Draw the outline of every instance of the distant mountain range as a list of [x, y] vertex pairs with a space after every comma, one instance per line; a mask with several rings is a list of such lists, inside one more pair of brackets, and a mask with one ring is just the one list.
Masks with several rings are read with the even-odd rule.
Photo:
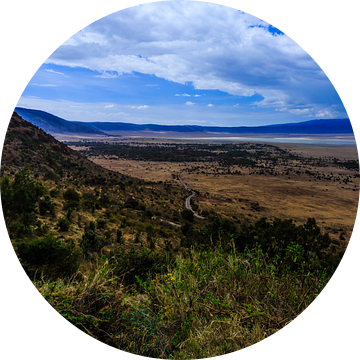
[[145, 124], [136, 124], [117, 122], [88, 122], [68, 121], [43, 111], [26, 109], [17, 107], [15, 111], [24, 119], [37, 126], [50, 134], [71, 134], [124, 135], [132, 135], [136, 133], [149, 134], [172, 133], [208, 135], [274, 135], [347, 135], [353, 135], [352, 127], [349, 119], [331, 119], [311, 120], [297, 123], [277, 124], [262, 126], [250, 126], [228, 127], [185, 125], [167, 125]]
[[36, 126], [46, 132], [53, 135], [58, 134], [86, 134], [90, 135], [94, 134], [101, 135], [107, 135], [99, 130], [91, 126], [89, 126], [85, 123], [74, 122], [65, 120], [61, 118], [41, 110], [35, 110], [16, 107], [15, 112], [19, 115], [25, 120]]

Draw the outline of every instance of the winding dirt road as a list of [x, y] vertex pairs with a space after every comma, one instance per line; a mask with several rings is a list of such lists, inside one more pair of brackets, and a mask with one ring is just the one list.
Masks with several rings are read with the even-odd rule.
[[205, 218], [195, 213], [191, 207], [190, 200], [192, 197], [196, 195], [195, 191], [192, 190], [188, 188], [188, 187], [183, 181], [180, 176], [182, 169], [178, 174], [178, 178], [180, 182], [185, 188], [188, 191], [192, 193], [190, 196], [186, 198], [185, 205], [187, 209], [193, 212], [194, 216], [200, 219], [204, 219]]

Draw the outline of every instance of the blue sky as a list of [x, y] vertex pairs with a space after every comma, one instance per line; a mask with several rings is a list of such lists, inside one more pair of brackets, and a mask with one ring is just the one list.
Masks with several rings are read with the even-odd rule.
[[96, 21], [70, 38], [55, 51], [38, 70], [26, 88], [17, 106], [44, 110], [69, 120], [84, 121], [103, 121], [141, 123], [214, 125], [223, 126], [258, 125], [303, 121], [316, 119], [348, 117], [339, 97], [328, 78], [307, 53], [278, 29], [255, 17], [234, 9], [214, 4], [182, 1], [145, 4], [123, 10]]

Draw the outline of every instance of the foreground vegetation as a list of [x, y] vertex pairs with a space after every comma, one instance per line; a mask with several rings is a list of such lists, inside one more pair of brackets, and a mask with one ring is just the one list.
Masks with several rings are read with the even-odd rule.
[[[279, 330], [299, 315], [318, 295], [331, 277], [341, 259], [344, 249], [326, 233], [321, 232], [314, 218], [309, 218], [305, 224], [298, 225], [290, 219], [270, 221], [263, 217], [253, 222], [221, 216], [214, 211], [207, 212], [205, 220], [194, 219], [191, 212], [183, 210], [185, 193], [166, 184], [146, 182], [115, 174], [97, 166], [57, 144], [55, 140], [19, 120], [17, 128], [24, 128], [19, 136], [13, 128], [8, 134], [18, 141], [15, 145], [7, 139], [2, 162], [1, 195], [5, 220], [13, 246], [27, 274], [44, 297], [58, 312], [74, 325], [100, 341], [120, 349], [148, 357], [185, 359], [210, 357], [235, 351], [256, 343]], [[23, 168], [24, 154], [29, 154], [36, 160]], [[39, 151], [31, 138], [44, 137]], [[53, 165], [42, 158], [43, 154], [54, 161]], [[78, 160], [84, 164], [81, 170], [75, 165]]]
[[[73, 277], [56, 281], [36, 280], [35, 284], [41, 293], [58, 312], [80, 329], [102, 342], [129, 352], [150, 357], [186, 359], [210, 357], [235, 351], [253, 344], [269, 336], [290, 322], [314, 300], [330, 278], [326, 270], [311, 272], [300, 267], [295, 273], [285, 268], [280, 274], [276, 265], [270, 261], [261, 250], [239, 253], [224, 251], [221, 247], [213, 250], [204, 251], [191, 249], [186, 255], [173, 258], [157, 259], [148, 251], [136, 254], [119, 254], [109, 258], [100, 258], [95, 262], [82, 267]], [[120, 262], [125, 260], [129, 265], [139, 266], [144, 261], [143, 270], [130, 281], [124, 281], [127, 271]], [[147, 267], [148, 261], [153, 263], [151, 267]]]
[[[2, 198], [5, 218], [14, 247], [25, 270], [40, 292], [55, 309], [74, 325], [100, 341], [120, 349], [148, 357], [185, 359], [210, 357], [236, 351], [262, 340], [285, 326], [304, 310], [317, 296], [329, 280], [342, 256], [331, 252], [332, 239], [321, 232], [314, 219], [309, 219], [305, 225], [296, 225], [290, 220], [277, 220], [270, 222], [263, 218], [253, 223], [245, 223], [239, 226], [229, 220], [211, 216], [206, 225], [201, 227], [184, 214], [183, 225], [174, 236], [178, 237], [179, 242], [169, 240], [159, 243], [160, 229], [152, 226], [147, 226], [145, 239], [137, 232], [134, 238], [124, 239], [123, 232], [129, 225], [123, 226], [114, 220], [117, 231], [103, 236], [109, 226], [107, 220], [85, 221], [82, 236], [77, 240], [64, 235], [69, 229], [75, 216], [85, 219], [86, 213], [113, 211], [111, 196], [104, 193], [100, 196], [109, 196], [108, 202], [96, 202], [97, 208], [88, 205], [89, 198], [70, 188], [55, 196], [62, 197], [63, 209], [58, 209], [49, 194], [55, 193], [41, 181], [37, 181], [26, 167], [12, 178], [5, 176], [1, 181]], [[57, 218], [55, 232], [41, 222], [38, 217], [54, 221], [58, 211], [62, 214]], [[137, 211], [137, 216], [145, 216], [146, 209]]]

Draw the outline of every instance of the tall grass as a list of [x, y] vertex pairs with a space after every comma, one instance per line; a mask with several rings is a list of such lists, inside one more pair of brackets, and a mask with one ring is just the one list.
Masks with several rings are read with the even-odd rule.
[[133, 284], [122, 283], [125, 274], [120, 274], [114, 263], [104, 258], [90, 266], [84, 267], [71, 279], [52, 282], [38, 280], [35, 284], [44, 297], [69, 321], [95, 338], [117, 348], [147, 357], [185, 359], [210, 357], [235, 351], [251, 345], [267, 337], [282, 328], [302, 312], [316, 297], [329, 280], [330, 275], [325, 271], [310, 273], [300, 269], [296, 273], [286, 270], [279, 273], [278, 269], [260, 250], [238, 254], [234, 252], [225, 252], [219, 248], [212, 251], [201, 251], [191, 250], [185, 255], [180, 255], [163, 267], [165, 271], [156, 274], [158, 267], [148, 271], [148, 276], [144, 279], [134, 274]]

